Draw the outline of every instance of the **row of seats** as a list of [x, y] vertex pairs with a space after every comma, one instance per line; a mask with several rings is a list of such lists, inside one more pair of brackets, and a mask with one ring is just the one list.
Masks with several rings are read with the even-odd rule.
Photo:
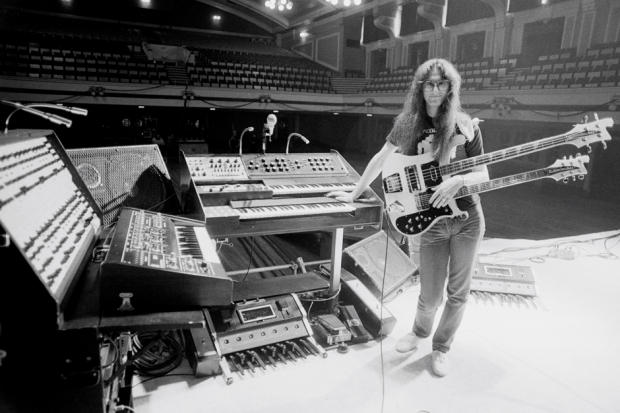
[[530, 67], [520, 68], [520, 74], [541, 74], [558, 73], [579, 72], [583, 72], [616, 70], [620, 68], [620, 57], [615, 57], [613, 58], [592, 60], [572, 61], [542, 64], [535, 64]]
[[618, 70], [609, 70], [607, 71], [577, 72], [559, 73], [548, 73], [533, 75], [519, 75], [499, 85], [501, 89], [525, 89], [548, 88], [571, 88], [594, 87], [617, 87], [620, 77]]
[[260, 81], [248, 82], [241, 81], [219, 80], [214, 81], [206, 80], [205, 81], [193, 82], [194, 86], [221, 88], [248, 89], [255, 90], [289, 91], [294, 92], [319, 93], [335, 93], [334, 90], [327, 86], [307, 84], [298, 81], [294, 82], [265, 81], [259, 82]]
[[20, 76], [34, 78], [114, 82], [168, 84], [167, 73], [163, 63], [150, 62], [132, 57], [129, 53], [114, 53], [91, 51], [77, 51], [34, 47], [29, 47], [27, 50], [12, 44], [3, 44], [0, 48], [0, 60], [2, 64], [2, 74], [9, 76]]
[[[554, 73], [534, 74], [510, 76], [501, 78], [489, 76], [463, 78], [462, 90], [507, 89], [531, 89], [554, 88], [614, 87], [620, 85], [620, 75], [619, 70], [608, 70], [604, 71]], [[363, 90], [367, 92], [377, 92], [396, 93], [406, 91], [410, 87], [411, 81], [411, 77], [408, 80], [402, 79], [381, 83], [371, 83]]]
[[569, 61], [581, 61], [594, 60], [607, 59], [615, 57], [620, 57], [620, 45], [617, 43], [609, 43], [607, 44], [597, 45], [589, 48], [585, 54], [581, 56], [576, 56], [576, 49], [565, 50], [561, 53], [546, 54], [538, 57], [538, 62], [543, 63], [551, 62], [550, 63]]
[[326, 71], [287, 66], [273, 66], [257, 64], [239, 63], [212, 62], [208, 65], [192, 64], [187, 65], [188, 73], [194, 72], [198, 73], [215, 74], [231, 74], [247, 72], [257, 72], [281, 76], [290, 75], [304, 75], [325, 77], [327, 78], [331, 77], [331, 73]]
[[195, 49], [193, 50], [197, 57], [197, 64], [207, 65], [218, 64], [245, 64], [261, 66], [278, 67], [289, 67], [309, 71], [316, 70], [329, 75], [330, 71], [317, 63], [293, 54], [285, 49], [275, 47], [272, 54], [256, 53], [242, 53], [238, 52], [234, 53], [226, 51], [218, 50]]

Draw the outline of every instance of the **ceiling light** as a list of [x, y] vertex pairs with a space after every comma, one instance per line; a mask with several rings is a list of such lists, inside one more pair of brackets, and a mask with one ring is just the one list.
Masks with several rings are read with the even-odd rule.
[[300, 35], [301, 38], [305, 38], [309, 36], [309, 34], [308, 33], [304, 31], [305, 32], [301, 32]]
[[291, 10], [293, 5], [291, 0], [266, 0], [265, 3], [265, 7], [269, 8], [269, 9], [273, 10], [277, 8], [279, 11], [290, 10]]

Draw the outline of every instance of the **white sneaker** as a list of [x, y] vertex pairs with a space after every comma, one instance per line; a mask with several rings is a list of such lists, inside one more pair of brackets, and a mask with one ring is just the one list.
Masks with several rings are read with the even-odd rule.
[[437, 376], [442, 377], [446, 375], [449, 371], [449, 360], [446, 353], [437, 350], [433, 350], [431, 355], [432, 359], [432, 368], [434, 372]]
[[398, 352], [405, 353], [411, 351], [417, 347], [421, 338], [412, 332], [408, 333], [397, 341], [396, 345], [396, 349]]

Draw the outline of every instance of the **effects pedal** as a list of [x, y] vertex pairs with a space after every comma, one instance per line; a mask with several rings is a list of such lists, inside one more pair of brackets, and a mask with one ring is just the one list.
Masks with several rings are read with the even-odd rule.
[[341, 322], [339, 318], [332, 314], [326, 314], [317, 316], [317, 324], [323, 328], [318, 330], [325, 334], [325, 339], [328, 345], [332, 345], [352, 340], [352, 335], [345, 325]]
[[369, 341], [370, 337], [367, 331], [364, 327], [354, 306], [350, 305], [339, 306], [340, 310], [340, 318], [349, 330], [352, 336], [351, 340], [351, 344], [364, 343]]

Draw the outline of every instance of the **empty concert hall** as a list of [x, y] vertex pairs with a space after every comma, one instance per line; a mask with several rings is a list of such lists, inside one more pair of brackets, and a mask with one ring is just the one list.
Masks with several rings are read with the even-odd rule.
[[0, 413], [615, 413], [619, 412], [620, 277], [620, 0], [92, 0], [0, 0]]

